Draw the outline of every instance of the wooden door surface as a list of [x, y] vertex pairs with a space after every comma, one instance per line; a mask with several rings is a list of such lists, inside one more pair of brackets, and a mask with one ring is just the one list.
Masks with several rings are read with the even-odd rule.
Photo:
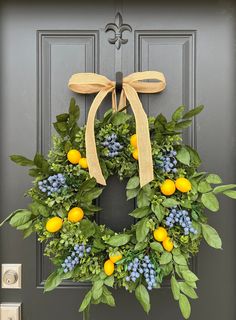
[[[0, 214], [1, 220], [15, 209], [26, 206], [28, 200], [22, 196], [31, 183], [25, 172], [9, 161], [9, 154], [23, 154], [31, 158], [36, 150], [47, 154], [53, 129], [51, 125], [57, 114], [65, 112], [73, 95], [81, 108], [81, 124], [85, 122], [92, 98], [75, 94], [67, 89], [68, 78], [75, 72], [97, 72], [115, 80], [115, 72], [121, 71], [125, 74], [146, 70], [158, 70], [166, 75], [167, 89], [161, 94], [141, 97], [147, 114], [153, 116], [161, 112], [168, 116], [180, 105], [185, 104], [189, 109], [201, 103], [206, 106], [204, 113], [199, 116], [194, 126], [185, 134], [185, 141], [198, 148], [203, 160], [203, 169], [219, 173], [226, 183], [236, 181], [235, 159], [236, 155], [235, 109], [235, 6], [232, 1], [142, 1], [71, 1], [9, 1], [1, 3], [0, 33], [1, 43], [1, 96], [0, 123], [1, 157], [0, 163], [1, 189]], [[21, 233], [6, 226], [0, 232], [1, 263], [19, 263], [23, 264], [22, 289], [18, 290], [1, 289], [1, 302], [23, 302], [23, 320], [47, 320], [82, 319], [82, 315], [76, 311], [87, 289], [85, 285], [76, 284], [66, 281], [52, 293], [43, 294], [43, 283], [53, 267], [44, 256], [34, 236], [23, 241]], [[200, 299], [192, 303], [192, 319], [234, 320], [236, 316], [235, 299], [236, 295], [235, 258], [235, 204], [228, 199], [222, 199], [221, 213], [210, 217], [210, 221], [219, 231], [222, 237], [224, 250], [218, 253], [203, 245], [195, 262], [195, 269], [200, 279], [198, 291]], [[93, 307], [91, 315], [92, 320], [109, 319], [156, 319], [163, 320], [182, 319], [177, 304], [173, 302], [168, 281], [162, 289], [151, 292], [152, 309], [148, 317], [144, 314], [134, 296], [122, 290], [114, 292], [117, 304], [115, 309], [102, 305]], [[124, 187], [116, 178], [112, 178], [100, 201], [103, 208], [101, 221], [118, 230], [133, 222], [127, 216], [136, 203], [126, 201]], [[116, 35], [111, 31], [105, 33], [105, 26], [109, 23], [114, 23], [117, 12], [121, 13], [124, 22], [133, 29], [123, 33], [122, 38], [129, 40], [119, 48], [108, 40]], [[110, 107], [111, 100], [107, 99], [100, 114]]]

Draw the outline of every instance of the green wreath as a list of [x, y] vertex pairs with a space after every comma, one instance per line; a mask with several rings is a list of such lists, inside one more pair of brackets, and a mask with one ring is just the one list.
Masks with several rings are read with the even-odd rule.
[[11, 160], [22, 166], [30, 166], [29, 175], [34, 177], [33, 187], [25, 193], [33, 200], [28, 208], [14, 211], [2, 224], [9, 220], [11, 226], [23, 231], [24, 237], [28, 237], [33, 232], [37, 233], [39, 241], [45, 243], [44, 254], [50, 258], [56, 269], [46, 280], [45, 291], [51, 291], [65, 279], [71, 279], [77, 282], [90, 281], [93, 285], [86, 295], [80, 307], [87, 320], [90, 304], [103, 303], [115, 307], [115, 301], [108, 287], [123, 288], [134, 293], [146, 313], [150, 310], [149, 290], [160, 288], [164, 278], [171, 276], [171, 287], [174, 299], [178, 302], [184, 319], [189, 319], [191, 311], [189, 298], [196, 299], [197, 295], [195, 291], [198, 278], [188, 267], [190, 258], [197, 253], [202, 237], [212, 248], [221, 249], [221, 240], [216, 230], [207, 224], [206, 208], [214, 212], [219, 210], [219, 203], [216, 197], [220, 192], [231, 198], [236, 198], [235, 184], [221, 185], [222, 181], [219, 175], [196, 171], [201, 162], [196, 150], [182, 143], [181, 131], [191, 125], [191, 118], [200, 113], [204, 107], [200, 106], [185, 113], [185, 107], [181, 106], [173, 114], [169, 123], [162, 114], [149, 118], [149, 124], [155, 177], [153, 181], [141, 188], [139, 184], [137, 138], [135, 134], [135, 118], [127, 113], [107, 111], [102, 120], [97, 120], [95, 124], [96, 141], [100, 164], [105, 178], [116, 175], [122, 180], [127, 180], [126, 192], [127, 200], [136, 199], [137, 207], [130, 215], [135, 218], [135, 223], [118, 234], [106, 226], [96, 224], [96, 213], [102, 209], [95, 204], [104, 189], [88, 174], [85, 150], [85, 126], [79, 127], [77, 123], [80, 111], [73, 98], [70, 103], [69, 112], [57, 116], [54, 126], [59, 135], [53, 137], [53, 146], [48, 155], [48, 159], [37, 153], [32, 161], [20, 155], [11, 155]]

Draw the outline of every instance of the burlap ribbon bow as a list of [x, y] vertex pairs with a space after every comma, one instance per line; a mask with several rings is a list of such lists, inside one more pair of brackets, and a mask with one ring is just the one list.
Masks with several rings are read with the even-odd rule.
[[[100, 166], [96, 148], [94, 128], [94, 124], [96, 113], [102, 102], [110, 91], [112, 94], [112, 107], [114, 112], [120, 111], [126, 105], [126, 99], [128, 100], [133, 111], [135, 119], [137, 139], [140, 185], [142, 187], [154, 179], [150, 136], [147, 116], [137, 93], [158, 93], [165, 89], [166, 84], [164, 75], [162, 73], [155, 71], [146, 71], [133, 73], [123, 78], [122, 89], [120, 97], [119, 106], [117, 106], [116, 91], [116, 83], [101, 75], [93, 73], [80, 73], [72, 75], [69, 81], [68, 86], [72, 91], [83, 94], [87, 94], [98, 93], [93, 101], [88, 114], [85, 137], [86, 154], [90, 176], [95, 178], [97, 182], [103, 185], [107, 185]], [[142, 80], [155, 80], [155, 82], [146, 82]]]

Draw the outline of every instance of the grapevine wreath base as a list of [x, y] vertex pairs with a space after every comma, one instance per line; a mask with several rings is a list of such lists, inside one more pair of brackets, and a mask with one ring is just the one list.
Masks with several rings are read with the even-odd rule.
[[95, 127], [96, 146], [104, 178], [114, 175], [127, 182], [126, 190], [127, 200], [135, 199], [138, 207], [128, 214], [135, 218], [135, 223], [118, 234], [106, 226], [96, 224], [96, 215], [101, 209], [96, 205], [96, 201], [102, 193], [103, 189], [89, 174], [85, 151], [85, 126], [79, 127], [77, 123], [80, 111], [73, 98], [70, 103], [69, 112], [58, 115], [54, 126], [59, 135], [53, 137], [53, 146], [46, 160], [43, 155], [37, 153], [32, 161], [20, 155], [11, 155], [11, 160], [20, 165], [30, 167], [28, 174], [34, 178], [33, 187], [25, 193], [33, 200], [27, 209], [16, 210], [5, 221], [10, 220], [10, 226], [23, 231], [24, 237], [28, 237], [33, 232], [37, 233], [39, 241], [45, 243], [45, 255], [49, 257], [55, 266], [55, 270], [48, 278], [45, 284], [45, 291], [53, 291], [65, 278], [78, 282], [91, 282], [92, 286], [85, 296], [79, 309], [87, 320], [90, 304], [103, 303], [115, 307], [115, 301], [109, 288], [121, 288], [134, 293], [146, 313], [150, 310], [149, 291], [160, 288], [164, 278], [170, 277], [173, 297], [178, 303], [184, 319], [189, 319], [191, 311], [189, 299], [197, 299], [195, 290], [198, 277], [188, 268], [190, 257], [197, 254], [202, 237], [212, 248], [221, 249], [221, 240], [216, 230], [207, 224], [206, 208], [213, 212], [219, 211], [218, 193], [222, 193], [231, 198], [236, 198], [235, 184], [221, 185], [222, 181], [219, 175], [196, 171], [201, 161], [196, 151], [191, 147], [182, 143], [181, 130], [191, 126], [191, 118], [200, 112], [204, 108], [200, 106], [185, 113], [185, 107], [181, 106], [173, 114], [169, 123], [162, 114], [149, 118], [149, 123], [154, 171], [154, 180], [141, 188], [139, 179], [137, 137], [135, 133], [135, 121], [133, 116], [123, 112], [107, 111], [102, 120], [96, 120]]

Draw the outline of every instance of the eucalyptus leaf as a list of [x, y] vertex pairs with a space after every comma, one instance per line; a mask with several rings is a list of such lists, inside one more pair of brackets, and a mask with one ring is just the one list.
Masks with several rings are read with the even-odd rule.
[[128, 201], [129, 200], [135, 198], [137, 196], [139, 192], [139, 188], [135, 188], [137, 189], [130, 189], [126, 191], [126, 196]]
[[135, 290], [135, 295], [138, 301], [139, 301], [143, 308], [146, 313], [149, 313], [150, 309], [150, 299], [149, 294], [147, 290], [144, 285], [140, 284]]
[[198, 186], [198, 191], [201, 193], [206, 193], [212, 190], [212, 188], [210, 184], [205, 180], [204, 180], [200, 181], [200, 182]]
[[198, 278], [192, 271], [188, 270], [181, 270], [181, 273], [185, 281], [195, 282], [199, 279]]
[[152, 211], [154, 212], [160, 223], [162, 221], [165, 215], [165, 209], [158, 203], [153, 203], [151, 206]]
[[181, 255], [173, 255], [173, 258], [175, 262], [176, 263], [180, 265], [187, 265], [187, 262], [184, 256], [180, 254]]
[[44, 285], [44, 292], [48, 292], [51, 291], [57, 287], [62, 281], [64, 279], [63, 274], [59, 273], [57, 269], [56, 271], [51, 274], [50, 275], [47, 279]]

